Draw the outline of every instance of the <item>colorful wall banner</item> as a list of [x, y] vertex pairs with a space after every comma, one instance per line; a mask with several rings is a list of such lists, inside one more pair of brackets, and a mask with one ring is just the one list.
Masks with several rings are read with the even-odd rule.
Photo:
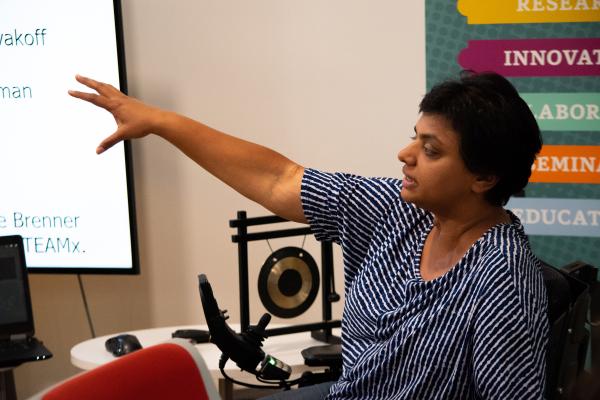
[[541, 130], [552, 131], [600, 131], [600, 93], [587, 93], [520, 93], [521, 97], [528, 103], [536, 119]]
[[568, 76], [600, 76], [600, 38], [553, 38], [549, 39], [484, 40], [469, 40], [467, 46], [458, 54], [458, 62], [463, 68], [478, 71], [494, 71], [508, 77]]
[[467, 18], [467, 24], [499, 24], [532, 23], [581, 22], [600, 22], [600, 0], [594, 0], [469, 0], [459, 0], [457, 6], [458, 11]]
[[575, 183], [600, 184], [600, 146], [551, 145], [545, 145], [542, 149], [533, 165], [532, 172], [529, 182], [560, 183]]
[[529, 235], [554, 236], [600, 237], [600, 200], [594, 199], [559, 199], [527, 198], [512, 198], [506, 206], [520, 219], [524, 226], [525, 232]]
[[530, 107], [542, 131], [544, 146], [533, 167], [530, 182], [525, 189], [524, 197], [512, 198], [508, 204], [521, 218], [535, 254], [551, 264], [562, 266], [579, 259], [600, 267], [600, 184], [599, 180], [600, 138], [600, 35], [600, 0], [425, 0], [426, 28], [426, 80], [428, 89], [440, 81], [458, 77], [461, 70], [495, 71], [507, 77]]

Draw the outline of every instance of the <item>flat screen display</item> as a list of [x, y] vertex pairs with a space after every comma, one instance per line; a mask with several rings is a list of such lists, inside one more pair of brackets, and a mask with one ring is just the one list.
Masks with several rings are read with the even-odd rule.
[[117, 128], [111, 115], [68, 95], [68, 89], [88, 90], [75, 81], [75, 75], [80, 74], [109, 83], [125, 92], [126, 88], [120, 1], [110, 0], [1, 0], [0, 8], [0, 236], [18, 234], [23, 237], [28, 269], [33, 272], [138, 273], [138, 265], [133, 186], [129, 143], [120, 143], [115, 149], [100, 156], [94, 154], [97, 144]]

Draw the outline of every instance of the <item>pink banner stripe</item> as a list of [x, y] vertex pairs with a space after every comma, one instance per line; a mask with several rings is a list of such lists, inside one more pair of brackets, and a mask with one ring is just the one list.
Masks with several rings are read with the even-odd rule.
[[461, 67], [477, 71], [494, 71], [505, 76], [591, 76], [600, 75], [600, 38], [581, 38], [575, 39], [568, 38], [548, 39], [489, 40], [468, 40], [468, 46], [461, 51], [458, 56], [458, 62]]

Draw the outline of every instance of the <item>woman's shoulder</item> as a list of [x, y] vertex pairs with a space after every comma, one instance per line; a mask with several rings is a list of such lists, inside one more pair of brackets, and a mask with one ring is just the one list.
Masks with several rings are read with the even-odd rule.
[[389, 213], [396, 205], [402, 213], [410, 213], [421, 216], [426, 213], [414, 205], [406, 202], [401, 198], [402, 180], [397, 178], [380, 176], [370, 177], [344, 172], [326, 172], [312, 168], [306, 168], [304, 174], [302, 185], [302, 193], [304, 197], [318, 196], [325, 199], [333, 197], [350, 207], [358, 207], [362, 209], [377, 209], [384, 214]]
[[345, 193], [349, 195], [362, 195], [367, 194], [391, 198], [398, 197], [401, 189], [401, 180], [396, 178], [388, 177], [368, 177], [350, 173], [342, 172], [327, 172], [312, 168], [306, 168], [303, 177], [303, 189], [314, 188], [324, 190], [333, 190], [342, 194]]
[[513, 223], [499, 224], [489, 230], [482, 239], [482, 258], [495, 260], [497, 265], [509, 273], [513, 274], [517, 274], [521, 272], [525, 269], [530, 269], [539, 270], [539, 264], [537, 259], [531, 249], [528, 238], [520, 222], [513, 220]]
[[490, 286], [510, 285], [523, 302], [533, 301], [539, 305], [547, 300], [541, 267], [539, 260], [532, 251], [527, 237], [521, 224], [515, 216], [512, 223], [499, 225], [490, 230], [485, 238], [479, 268], [481, 276]]

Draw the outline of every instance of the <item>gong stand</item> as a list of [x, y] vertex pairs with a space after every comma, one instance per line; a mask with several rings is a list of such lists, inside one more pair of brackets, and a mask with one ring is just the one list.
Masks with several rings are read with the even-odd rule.
[[[237, 218], [229, 222], [230, 227], [237, 229], [237, 234], [232, 235], [232, 242], [237, 243], [238, 247], [239, 279], [240, 305], [240, 323], [242, 333], [246, 330], [250, 324], [248, 269], [248, 243], [255, 241], [297, 236], [312, 234], [310, 227], [294, 228], [248, 233], [247, 227], [252, 226], [271, 224], [290, 221], [274, 215], [268, 216], [248, 218], [245, 211], [237, 211]], [[332, 320], [332, 311], [330, 295], [332, 290], [333, 264], [333, 249], [332, 242], [324, 241], [321, 244], [322, 321], [308, 324], [299, 324], [264, 330], [268, 336], [274, 336], [286, 334], [310, 331], [313, 338], [328, 343], [340, 343], [340, 338], [331, 334], [332, 328], [341, 327], [341, 320]]]

